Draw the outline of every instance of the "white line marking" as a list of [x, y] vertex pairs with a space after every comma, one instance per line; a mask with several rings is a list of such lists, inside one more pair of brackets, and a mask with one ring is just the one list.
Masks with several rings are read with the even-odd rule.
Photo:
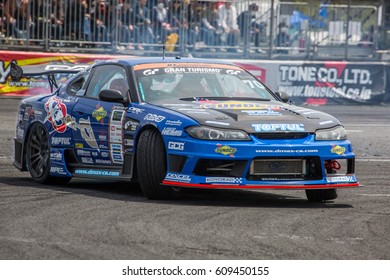
[[360, 158], [356, 159], [356, 161], [367, 162], [390, 162], [390, 159], [379, 159], [363, 158]]
[[390, 197], [390, 194], [356, 194], [362, 196], [366, 196], [381, 197]]

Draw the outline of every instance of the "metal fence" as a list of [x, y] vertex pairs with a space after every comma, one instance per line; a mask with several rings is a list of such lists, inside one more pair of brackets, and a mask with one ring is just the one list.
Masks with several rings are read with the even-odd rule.
[[378, 8], [380, 4], [370, 6], [358, 5], [328, 5], [299, 2], [281, 2], [277, 0], [239, 1], [227, 1], [223, 4], [218, 1], [170, 0], [113, 0], [109, 1], [63, 0], [0, 0], [0, 49], [47, 51], [109, 53], [135, 55], [161, 55], [164, 44], [166, 51], [176, 55], [185, 55], [189, 53], [198, 57], [215, 57], [253, 59], [325, 59], [364, 60], [375, 59], [378, 42]]

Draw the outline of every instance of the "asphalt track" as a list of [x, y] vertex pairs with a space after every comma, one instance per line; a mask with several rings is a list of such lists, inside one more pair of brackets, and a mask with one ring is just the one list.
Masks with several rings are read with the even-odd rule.
[[357, 176], [366, 187], [348, 190], [340, 190], [338, 199], [331, 203], [313, 204], [308, 202], [303, 191], [298, 190], [284, 191], [255, 191], [191, 190], [179, 201], [149, 201], [143, 197], [139, 189], [117, 183], [75, 180], [65, 187], [35, 184], [26, 172], [20, 172], [13, 167], [11, 156], [17, 105], [19, 100], [1, 98], [0, 106], [0, 259], [272, 259], [296, 259], [300, 260], [323, 259], [390, 259], [390, 106], [348, 106], [318, 107], [319, 110], [331, 113], [340, 119], [346, 127], [357, 157]]

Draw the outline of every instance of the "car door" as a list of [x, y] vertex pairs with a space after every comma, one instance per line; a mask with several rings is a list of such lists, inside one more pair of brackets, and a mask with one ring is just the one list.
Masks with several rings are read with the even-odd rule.
[[84, 94], [78, 101], [74, 108], [73, 113], [77, 127], [73, 131], [73, 137], [75, 145], [75, 155], [79, 163], [93, 167], [97, 165], [122, 165], [124, 161], [123, 132], [123, 125], [126, 109], [122, 103], [103, 101], [99, 99], [99, 94], [101, 90], [112, 89], [119, 90], [123, 95], [128, 97], [128, 93], [129, 85], [125, 68], [119, 65], [109, 64], [101, 65], [95, 67]]

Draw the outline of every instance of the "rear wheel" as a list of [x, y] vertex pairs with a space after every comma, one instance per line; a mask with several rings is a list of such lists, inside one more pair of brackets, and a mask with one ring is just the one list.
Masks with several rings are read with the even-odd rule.
[[321, 202], [325, 201], [332, 200], [336, 199], [338, 197], [336, 189], [321, 189], [317, 190], [305, 190], [307, 198], [310, 202]]
[[166, 175], [167, 168], [167, 164], [165, 146], [162, 137], [158, 131], [154, 129], [146, 130], [141, 134], [138, 142], [137, 155], [137, 171], [140, 184], [143, 194], [149, 199], [172, 199], [179, 193], [171, 187], [167, 186], [161, 186], [161, 184]]
[[45, 128], [40, 124], [35, 124], [31, 129], [28, 139], [26, 147], [26, 159], [27, 167], [31, 176], [33, 180], [39, 183], [49, 183], [64, 184], [68, 182], [72, 178], [68, 177], [50, 177], [50, 149], [48, 139], [48, 135]]

